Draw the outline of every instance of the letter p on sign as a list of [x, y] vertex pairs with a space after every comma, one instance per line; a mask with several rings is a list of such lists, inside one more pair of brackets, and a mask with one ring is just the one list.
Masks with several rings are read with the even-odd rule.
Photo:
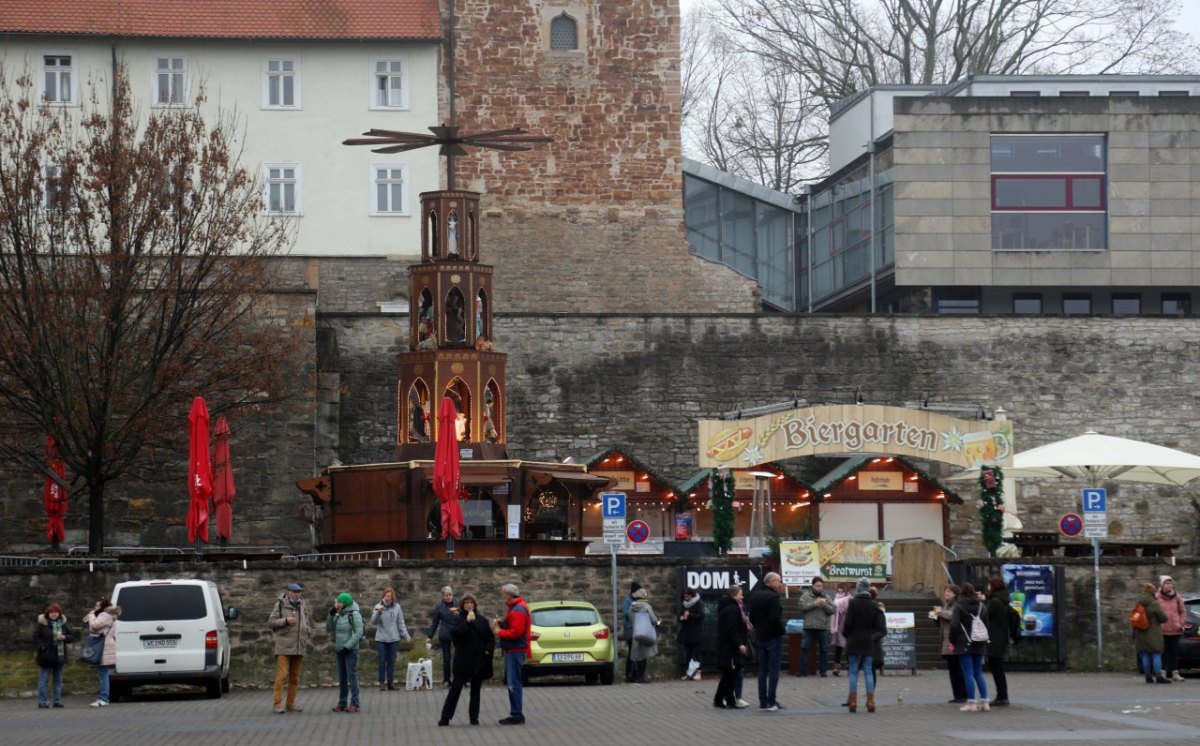
[[623, 519], [626, 515], [626, 495], [622, 492], [607, 492], [601, 494], [602, 517]]
[[1091, 488], [1082, 490], [1084, 512], [1106, 512], [1106, 490], [1099, 488]]

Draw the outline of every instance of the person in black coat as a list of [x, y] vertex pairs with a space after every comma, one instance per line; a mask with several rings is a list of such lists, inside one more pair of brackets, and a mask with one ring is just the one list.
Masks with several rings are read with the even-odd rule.
[[722, 709], [740, 708], [734, 688], [740, 670], [744, 667], [748, 641], [747, 627], [743, 618], [739, 602], [742, 592], [741, 586], [733, 586], [718, 604], [716, 641], [717, 664], [721, 671], [721, 677], [714, 699], [714, 707]]
[[700, 647], [702, 636], [703, 619], [705, 614], [704, 605], [696, 589], [688, 588], [683, 591], [681, 603], [677, 612], [679, 623], [677, 639], [679, 649], [682, 653], [683, 679], [692, 679], [699, 672], [700, 656]]
[[487, 618], [477, 611], [476, 599], [467, 593], [460, 601], [461, 608], [455, 612], [451, 632], [454, 649], [451, 686], [446, 698], [438, 725], [447, 726], [454, 715], [462, 689], [469, 681], [470, 687], [468, 712], [471, 725], [479, 725], [480, 691], [483, 681], [492, 676], [492, 655], [494, 650], [495, 638]]
[[845, 640], [849, 671], [848, 676], [849, 695], [847, 704], [851, 713], [857, 712], [857, 681], [859, 670], [863, 671], [866, 687], [866, 706], [868, 712], [875, 712], [875, 675], [873, 661], [876, 651], [876, 643], [886, 635], [886, 619], [883, 611], [872, 597], [869, 578], [863, 577], [857, 581], [854, 597], [848, 605], [843, 620], [842, 634]]
[[1004, 664], [1006, 659], [1009, 640], [1008, 614], [1010, 609], [1010, 595], [1004, 580], [998, 575], [991, 575], [988, 580], [988, 591], [985, 606], [987, 615], [985, 620], [990, 636], [986, 654], [987, 666], [992, 674], [995, 686], [995, 698], [990, 704], [994, 706], [1009, 706], [1007, 682]]
[[785, 632], [779, 590], [783, 588], [779, 573], [768, 572], [762, 581], [750, 594], [746, 603], [750, 622], [755, 632], [759, 706], [761, 710], [774, 711], [781, 709], [776, 698], [778, 681], [780, 672], [782, 640]]
[[39, 668], [38, 708], [49, 708], [52, 695], [53, 708], [62, 708], [63, 671], [67, 660], [66, 644], [74, 640], [74, 635], [67, 625], [59, 603], [50, 603], [37, 619], [33, 634], [33, 641], [36, 647], [36, 661]]

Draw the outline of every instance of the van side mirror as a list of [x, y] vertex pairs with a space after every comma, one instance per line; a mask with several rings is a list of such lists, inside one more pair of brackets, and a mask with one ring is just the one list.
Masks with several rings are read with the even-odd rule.
[[239, 616], [239, 611], [236, 607], [232, 605], [226, 608], [225, 617], [227, 621], [231, 621], [236, 620]]

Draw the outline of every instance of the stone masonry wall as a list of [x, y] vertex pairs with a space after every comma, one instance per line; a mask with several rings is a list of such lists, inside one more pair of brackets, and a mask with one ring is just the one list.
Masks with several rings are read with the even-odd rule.
[[[895, 192], [896, 280], [901, 285], [1184, 287], [1197, 285], [1200, 253], [1200, 193], [1195, 189], [1200, 168], [1200, 103], [1193, 98], [1103, 97], [1082, 98], [956, 97], [898, 98], [895, 103]], [[1107, 135], [1108, 251], [991, 251], [990, 137], [991, 133], [1095, 133]]]

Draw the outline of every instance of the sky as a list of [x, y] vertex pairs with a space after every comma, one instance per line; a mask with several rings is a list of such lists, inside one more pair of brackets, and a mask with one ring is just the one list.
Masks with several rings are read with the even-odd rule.
[[[1178, 27], [1181, 31], [1185, 31], [1200, 39], [1200, 0], [1180, 0], [1178, 16], [1179, 20]], [[685, 13], [693, 7], [702, 4], [706, 0], [680, 0], [681, 13]]]

